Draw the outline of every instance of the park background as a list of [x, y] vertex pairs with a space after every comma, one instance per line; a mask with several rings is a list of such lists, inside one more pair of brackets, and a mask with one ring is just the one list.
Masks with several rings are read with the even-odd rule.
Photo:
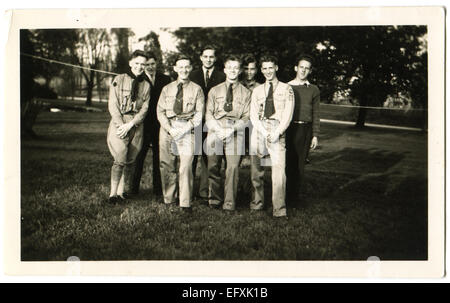
[[[422, 26], [315, 26], [311, 27], [227, 27], [159, 29], [174, 34], [176, 47], [169, 49], [161, 46], [158, 35], [154, 30], [137, 37], [130, 28], [108, 29], [45, 29], [21, 31], [21, 184], [21, 260], [65, 260], [70, 256], [77, 256], [82, 260], [363, 260], [375, 255], [382, 260], [427, 260], [427, 254], [427, 28]], [[238, 213], [231, 217], [194, 203], [194, 216], [188, 220], [174, 209], [166, 209], [151, 197], [151, 157], [147, 157], [143, 181], [144, 192], [127, 206], [107, 207], [101, 203], [108, 193], [110, 167], [112, 160], [106, 145], [106, 131], [109, 118], [106, 108], [106, 96], [112, 75], [101, 71], [120, 73], [127, 71], [128, 56], [135, 47], [154, 51], [161, 59], [159, 69], [172, 75], [171, 64], [177, 51], [189, 54], [198, 68], [200, 48], [207, 44], [216, 44], [219, 49], [217, 65], [221, 68], [223, 56], [229, 53], [261, 55], [269, 51], [279, 58], [279, 79], [289, 82], [294, 76], [295, 58], [302, 53], [311, 53], [316, 60], [311, 81], [320, 87], [322, 95], [320, 148], [310, 154], [311, 164], [307, 166], [307, 187], [303, 194], [304, 202], [300, 209], [289, 210], [290, 222], [285, 224], [270, 220], [270, 207], [261, 215], [254, 216], [248, 209], [251, 193], [248, 161], [243, 160], [239, 190]], [[270, 198], [270, 179], [267, 173], [266, 194]]]

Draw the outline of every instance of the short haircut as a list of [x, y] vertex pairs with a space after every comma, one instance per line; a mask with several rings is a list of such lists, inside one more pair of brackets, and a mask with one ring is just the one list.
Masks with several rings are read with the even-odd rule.
[[152, 59], [152, 58], [156, 61], [158, 60], [154, 52], [150, 51], [145, 52], [147, 53], [147, 55], [148, 59]]
[[148, 60], [149, 58], [147, 53], [141, 50], [135, 50], [130, 56], [129, 60], [132, 60], [137, 57], [143, 57], [147, 59]]
[[301, 61], [306, 61], [310, 63], [312, 68], [313, 64], [314, 66], [314, 61], [312, 57], [311, 56], [306, 54], [303, 54], [298, 57], [297, 64], [296, 64], [297, 66], [300, 62]]
[[217, 51], [217, 48], [215, 46], [211, 45], [207, 45], [203, 47], [201, 51], [201, 55], [203, 55], [204, 51], [207, 50], [213, 50], [215, 55], [216, 55]]
[[175, 59], [174, 64], [175, 66], [177, 62], [181, 60], [188, 60], [191, 64], [191, 60], [187, 55], [183, 54], [178, 54]]
[[262, 63], [267, 62], [271, 62], [275, 64], [276, 65], [278, 65], [278, 62], [276, 57], [271, 55], [263, 55], [260, 60], [260, 63], [262, 67]]
[[242, 61], [241, 60], [238, 56], [234, 55], [229, 55], [225, 57], [224, 64], [225, 66], [228, 61], [235, 61], [239, 62], [240, 67], [242, 65]]
[[244, 66], [248, 66], [251, 63], [255, 63], [255, 65], [257, 64], [257, 60], [256, 60], [255, 56], [251, 55], [247, 55], [245, 56], [244, 56], [242, 65]]

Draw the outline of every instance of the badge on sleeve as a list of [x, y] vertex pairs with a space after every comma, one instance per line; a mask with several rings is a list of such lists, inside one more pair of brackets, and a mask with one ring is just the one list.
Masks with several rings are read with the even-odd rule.
[[115, 88], [117, 86], [117, 82], [114, 81], [112, 84]]

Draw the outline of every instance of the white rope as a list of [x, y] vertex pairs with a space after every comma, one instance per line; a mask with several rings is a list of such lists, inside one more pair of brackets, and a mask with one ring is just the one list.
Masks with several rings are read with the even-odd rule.
[[321, 103], [321, 105], [332, 106], [338, 107], [357, 108], [375, 109], [380, 110], [391, 110], [410, 111], [422, 111], [425, 109], [418, 109], [410, 108], [406, 109], [400, 108], [393, 108], [377, 107], [365, 106], [347, 105], [341, 105], [335, 104]]
[[75, 65], [67, 63], [54, 60], [41, 57], [24, 53], [21, 52], [21, 56], [22, 55], [33, 58], [58, 64], [73, 67], [88, 70], [92, 70], [98, 72], [114, 75], [118, 75], [119, 74], [111, 72], [100, 70], [94, 69], [77, 65]]
[[[92, 70], [98, 72], [114, 75], [119, 75], [116, 73], [94, 69], [77, 65], [75, 65], [55, 60], [45, 58], [37, 56], [24, 53], [21, 52], [22, 55], [30, 57], [41, 60], [48, 61], [48, 62], [78, 68], [88, 70]], [[396, 108], [374, 107], [368, 106], [343, 105], [325, 103], [321, 103], [321, 105], [326, 106], [346, 107], [347, 108], [364, 108], [368, 109], [387, 110], [413, 111], [422, 111], [427, 109], [418, 109], [410, 108], [408, 109]]]

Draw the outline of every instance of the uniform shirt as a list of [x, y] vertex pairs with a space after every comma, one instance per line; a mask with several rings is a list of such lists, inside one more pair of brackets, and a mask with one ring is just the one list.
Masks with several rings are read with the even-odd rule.
[[[287, 84], [274, 79], [273, 84], [273, 94], [275, 113], [270, 118], [278, 121], [279, 124], [275, 130], [281, 135], [285, 132], [292, 118], [294, 107], [294, 94], [292, 88]], [[261, 133], [266, 134], [266, 131], [261, 123], [261, 120], [265, 119], [264, 114], [265, 105], [270, 85], [268, 81], [254, 88], [251, 98], [250, 117], [253, 126]]]
[[232, 110], [228, 112], [223, 109], [226, 102], [227, 91], [230, 84], [232, 83], [224, 82], [211, 89], [208, 95], [208, 102], [207, 102], [205, 118], [208, 128], [214, 131], [222, 127], [219, 121], [224, 118], [239, 121], [235, 126], [235, 130], [242, 130], [245, 126], [249, 119], [250, 111], [251, 92], [241, 84], [238, 82], [233, 83], [232, 92], [233, 90]]
[[168, 84], [162, 89], [157, 106], [157, 117], [161, 125], [168, 133], [171, 128], [170, 119], [175, 117], [192, 121], [191, 122], [193, 128], [201, 124], [204, 107], [204, 95], [200, 86], [190, 81], [184, 84], [183, 85], [183, 109], [181, 114], [177, 115], [173, 110], [178, 89], [179, 79]]
[[298, 80], [295, 79], [289, 82], [292, 87], [294, 91], [295, 101], [295, 105], [293, 117], [292, 121], [312, 122], [312, 130], [313, 136], [318, 136], [319, 132], [320, 124], [320, 117], [319, 113], [320, 109], [320, 92], [319, 88], [315, 85], [311, 84], [307, 81], [301, 84]]
[[116, 127], [120, 127], [124, 123], [122, 116], [126, 114], [134, 115], [132, 121], [135, 126], [143, 122], [148, 110], [150, 94], [150, 85], [145, 81], [140, 82], [137, 97], [135, 101], [131, 101], [131, 91], [133, 78], [126, 74], [122, 74], [115, 77], [110, 87], [108, 107], [113, 122]]

